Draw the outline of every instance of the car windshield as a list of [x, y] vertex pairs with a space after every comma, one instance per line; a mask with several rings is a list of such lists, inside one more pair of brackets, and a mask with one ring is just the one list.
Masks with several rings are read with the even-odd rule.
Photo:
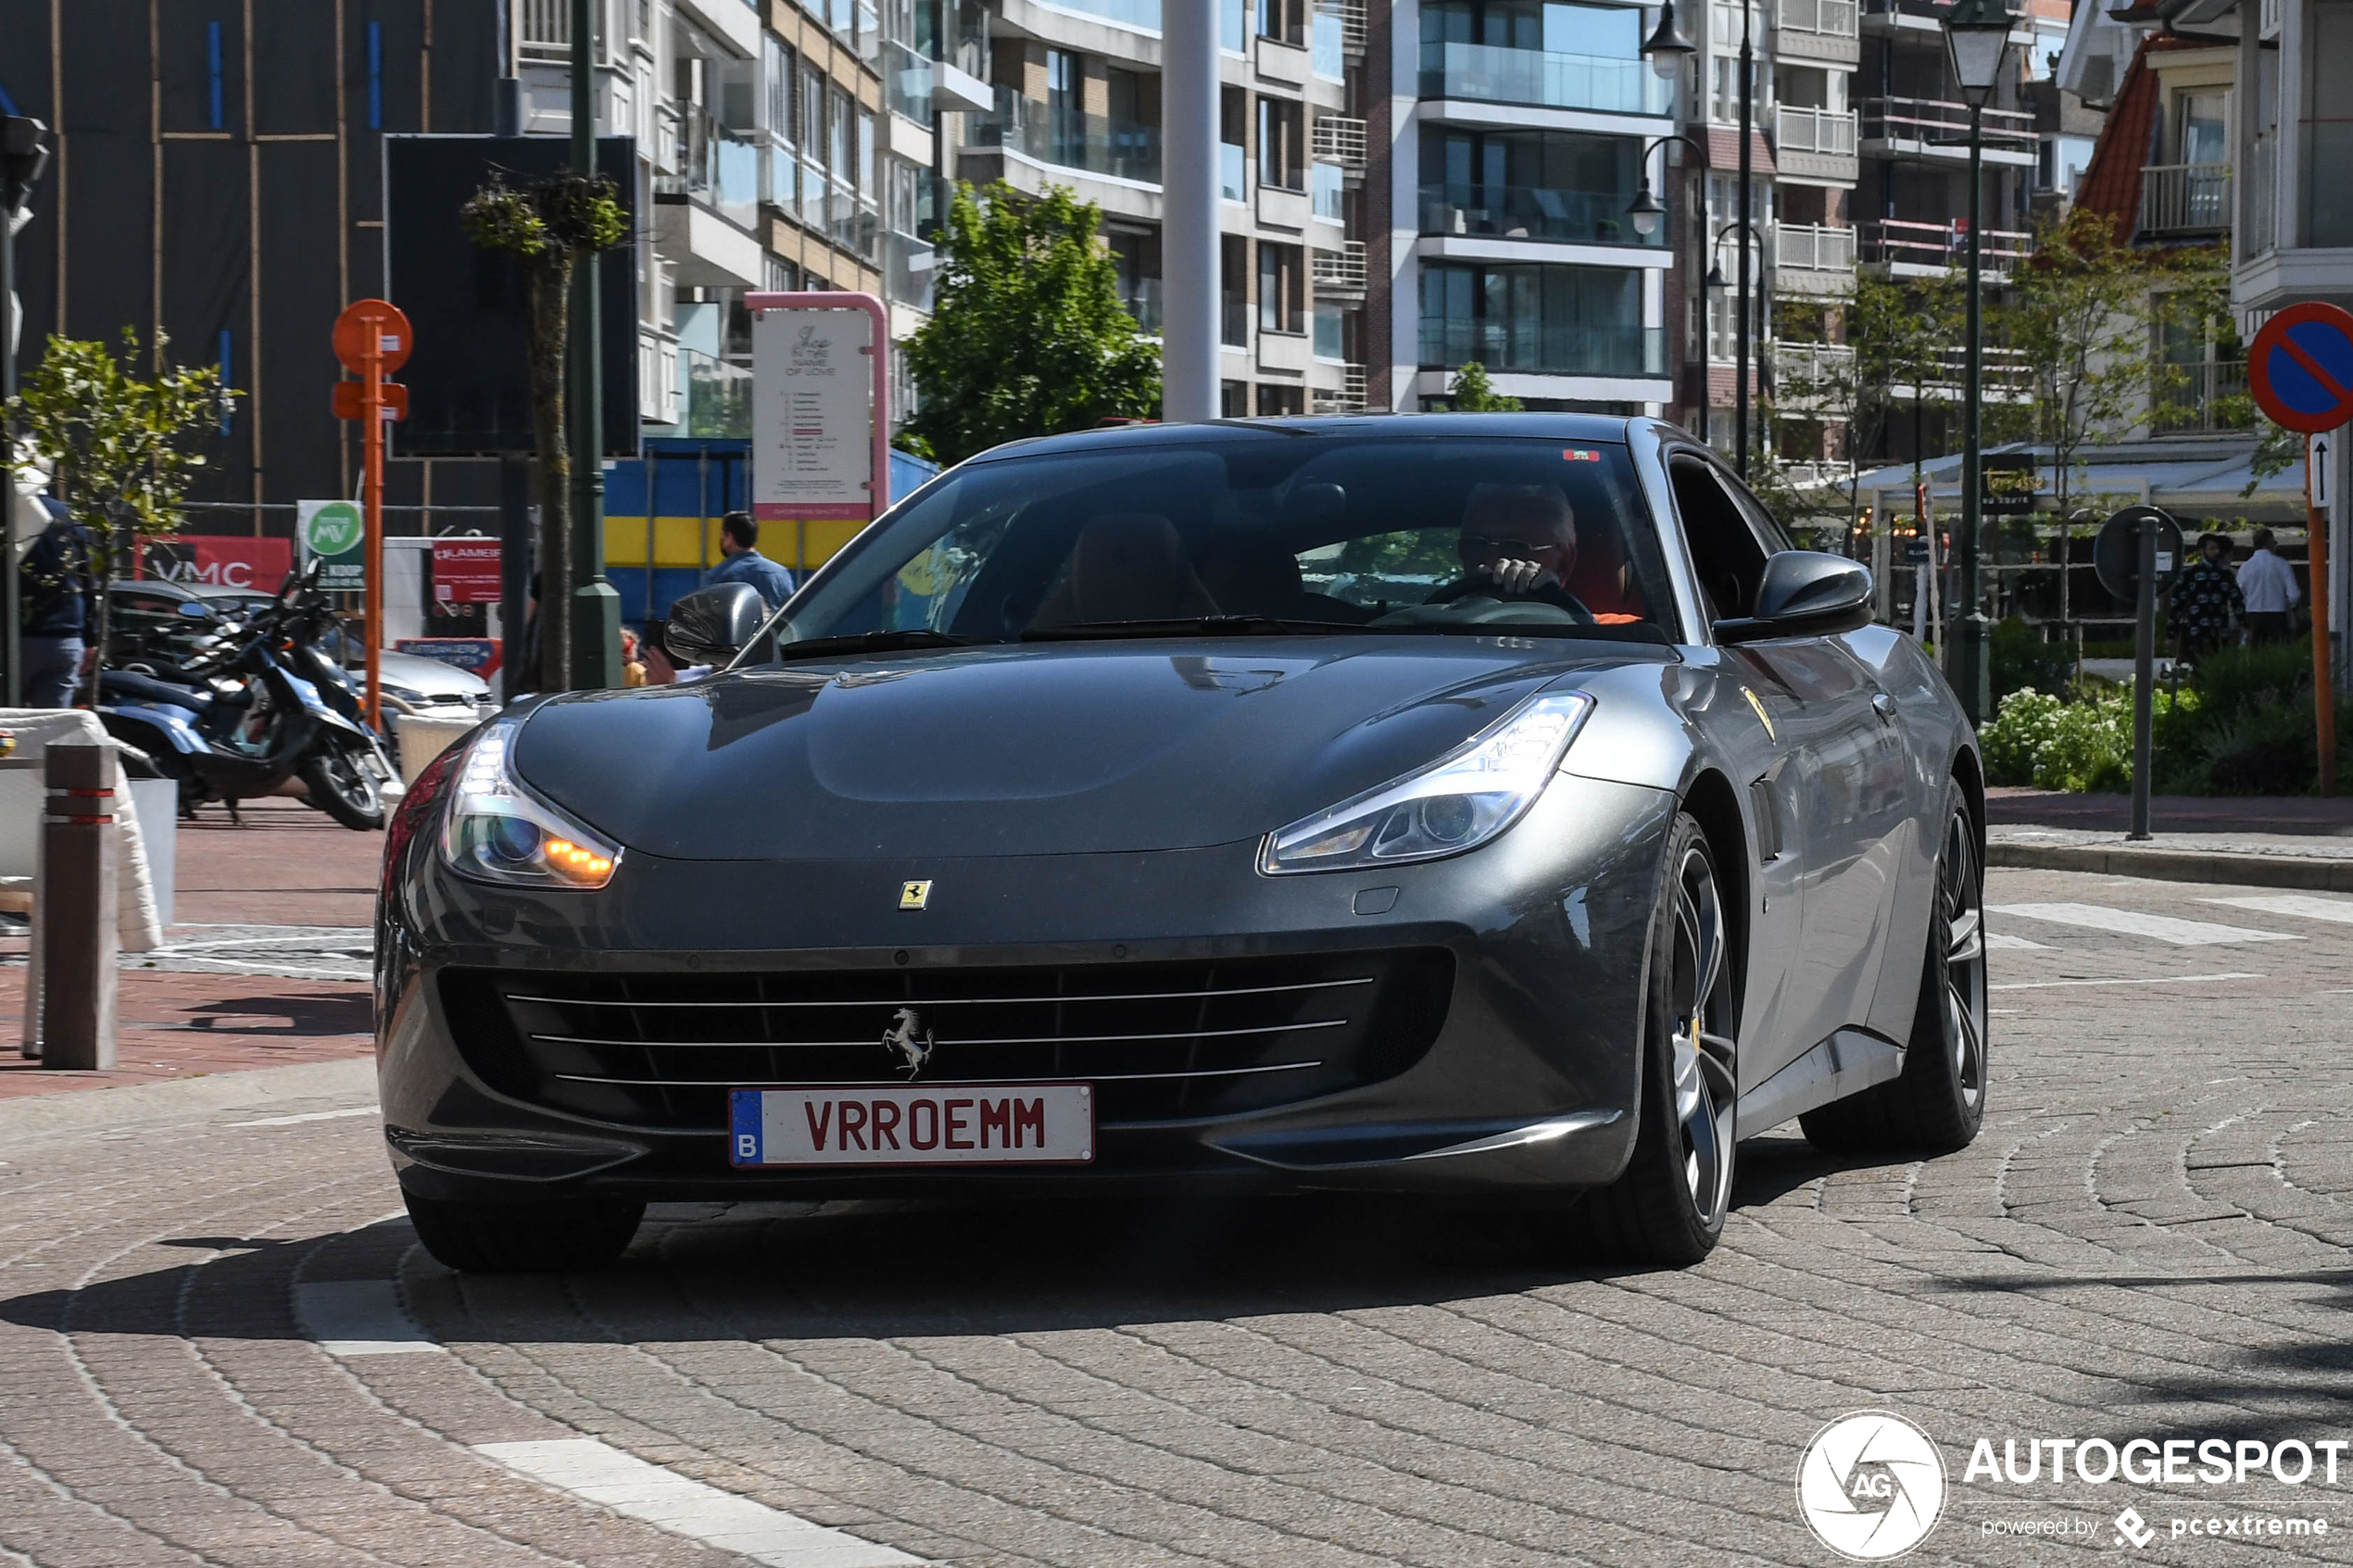
[[1515, 437], [1268, 437], [1254, 433], [1200, 444], [1013, 456], [953, 470], [850, 546], [794, 601], [778, 631], [787, 659], [795, 644], [853, 638], [875, 647], [1239, 633], [1478, 633], [1673, 641], [1677, 626], [1656, 532], [1624, 445]]

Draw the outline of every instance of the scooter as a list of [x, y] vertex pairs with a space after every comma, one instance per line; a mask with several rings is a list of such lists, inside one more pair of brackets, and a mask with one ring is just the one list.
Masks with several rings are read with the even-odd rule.
[[368, 729], [334, 709], [315, 683], [298, 674], [279, 658], [281, 625], [301, 596], [302, 576], [291, 574], [274, 610], [257, 617], [230, 661], [202, 673], [183, 668], [179, 681], [127, 671], [102, 671], [96, 709], [108, 733], [145, 751], [160, 774], [178, 780], [183, 812], [205, 800], [234, 801], [279, 793], [291, 779], [299, 778], [310, 801], [344, 825], [364, 831], [383, 826], [384, 803], [371, 764], [380, 754]]

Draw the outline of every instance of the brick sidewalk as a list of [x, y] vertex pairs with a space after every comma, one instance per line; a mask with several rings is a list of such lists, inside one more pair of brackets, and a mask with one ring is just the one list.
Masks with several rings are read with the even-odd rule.
[[[361, 1056], [372, 1049], [372, 1000], [366, 984], [271, 975], [154, 972], [128, 966], [120, 974], [118, 1070], [104, 1073], [56, 1071], [19, 1057], [26, 942], [16, 936], [0, 939], [0, 1099]], [[227, 925], [364, 927], [371, 923], [383, 834], [352, 832], [296, 801], [268, 798], [241, 806], [242, 825], [233, 825], [220, 806], [208, 807], [178, 828], [175, 939], [202, 936], [199, 927]]]

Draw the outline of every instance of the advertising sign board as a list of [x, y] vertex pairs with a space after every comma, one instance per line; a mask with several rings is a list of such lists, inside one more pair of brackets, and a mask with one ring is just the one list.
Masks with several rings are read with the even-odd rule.
[[297, 502], [297, 535], [306, 562], [313, 557], [322, 558], [321, 586], [327, 591], [358, 592], [364, 590], [366, 577], [364, 517], [359, 503], [342, 500]]
[[498, 604], [501, 596], [501, 547], [499, 540], [475, 536], [434, 539], [432, 552], [433, 598], [442, 605]]
[[762, 519], [868, 519], [874, 512], [873, 433], [873, 320], [860, 309], [774, 308], [754, 317], [754, 512]]
[[176, 582], [244, 589], [276, 590], [291, 567], [293, 546], [287, 539], [195, 534], [182, 534], [170, 537], [140, 536], [135, 563], [135, 575]]

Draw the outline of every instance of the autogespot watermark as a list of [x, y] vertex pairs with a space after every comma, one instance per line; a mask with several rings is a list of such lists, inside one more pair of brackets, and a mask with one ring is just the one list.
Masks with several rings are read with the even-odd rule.
[[[1798, 1467], [1796, 1488], [1800, 1514], [1821, 1543], [1851, 1561], [1884, 1561], [1909, 1553], [1935, 1530], [1950, 1501], [1990, 1506], [1969, 1525], [1979, 1537], [2091, 1542], [2105, 1533], [2111, 1547], [2135, 1552], [2161, 1539], [2239, 1541], [2274, 1546], [2331, 1534], [2325, 1513], [2243, 1505], [2218, 1492], [2166, 1501], [2185, 1504], [2178, 1513], [2151, 1502], [2154, 1519], [2129, 1504], [2118, 1514], [2064, 1512], [2077, 1499], [2045, 1495], [2010, 1504], [2002, 1495], [2013, 1487], [2133, 1486], [2163, 1494], [2165, 1488], [2336, 1486], [2342, 1468], [2353, 1481], [2353, 1439], [2260, 1439], [2243, 1437], [1974, 1437], [1957, 1486], [1950, 1489], [1943, 1453], [1923, 1427], [1894, 1412], [1867, 1409], [1826, 1424], [1809, 1441]], [[1969, 1499], [1967, 1492], [1982, 1487], [1997, 1490]]]

